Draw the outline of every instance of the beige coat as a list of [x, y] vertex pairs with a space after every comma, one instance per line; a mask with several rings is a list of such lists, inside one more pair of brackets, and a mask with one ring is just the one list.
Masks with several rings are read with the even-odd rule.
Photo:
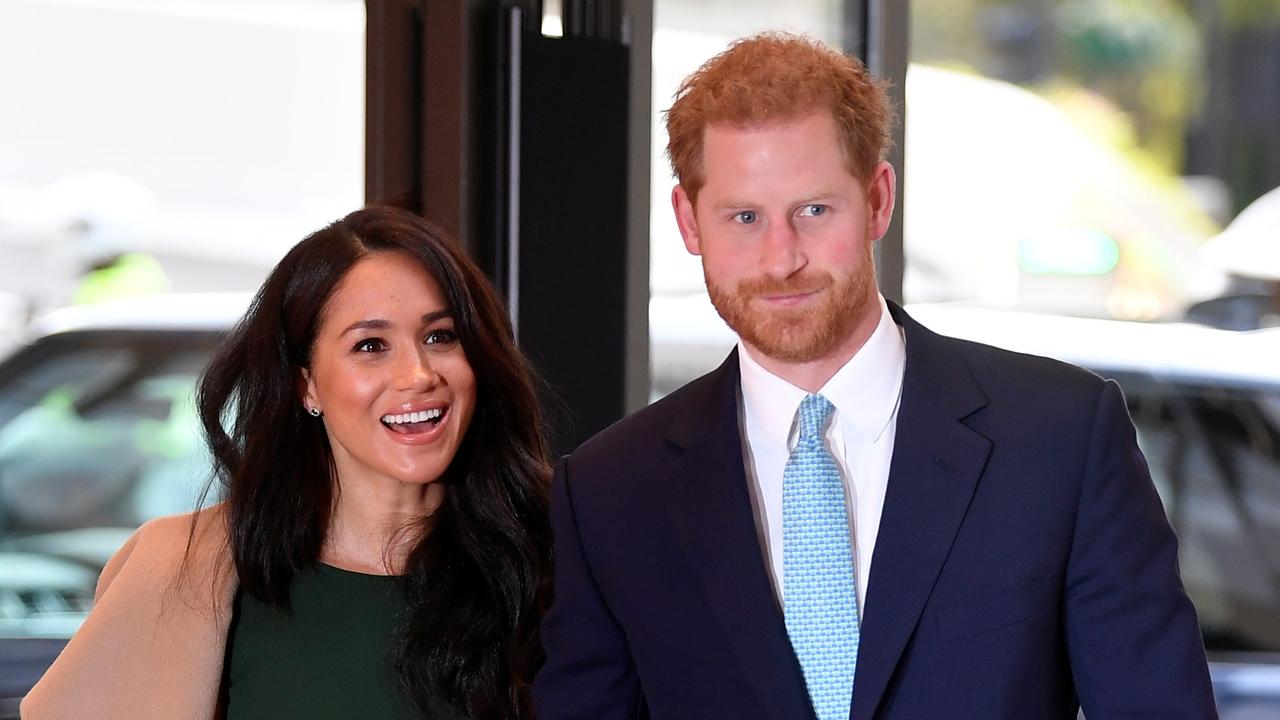
[[215, 717], [235, 584], [227, 550], [225, 512], [220, 505], [201, 512], [189, 557], [186, 552], [193, 514], [159, 518], [141, 526], [104, 568], [95, 593], [95, 605], [88, 618], [20, 707], [22, 720], [126, 720], [210, 719]]

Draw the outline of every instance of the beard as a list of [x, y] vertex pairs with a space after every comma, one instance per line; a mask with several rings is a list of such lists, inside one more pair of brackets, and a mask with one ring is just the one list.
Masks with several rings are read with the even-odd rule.
[[[869, 251], [866, 261], [846, 276], [837, 277], [825, 272], [801, 273], [782, 280], [761, 277], [743, 281], [732, 287], [721, 286], [703, 271], [710, 298], [719, 315], [744, 341], [769, 357], [779, 361], [795, 363], [815, 361], [826, 357], [852, 335], [874, 299], [873, 267]], [[822, 302], [817, 307], [755, 309], [751, 307], [753, 300], [762, 297], [805, 294], [824, 290]]]

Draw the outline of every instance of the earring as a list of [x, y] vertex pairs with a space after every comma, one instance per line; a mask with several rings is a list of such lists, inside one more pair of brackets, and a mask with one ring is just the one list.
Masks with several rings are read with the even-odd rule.
[[308, 409], [309, 414], [313, 417], [320, 417], [322, 414], [321, 410], [315, 407], [312, 407]]

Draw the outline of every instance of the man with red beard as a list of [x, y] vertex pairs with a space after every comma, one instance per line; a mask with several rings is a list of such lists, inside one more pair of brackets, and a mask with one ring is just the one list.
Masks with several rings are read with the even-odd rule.
[[[671, 197], [687, 250], [701, 256], [711, 300], [741, 341], [720, 368], [606, 430], [559, 463], [553, 483], [552, 517], [556, 536], [555, 600], [542, 625], [547, 661], [534, 685], [541, 720], [663, 718], [1074, 720], [1081, 705], [1089, 718], [1216, 718], [1197, 618], [1178, 576], [1175, 538], [1160, 506], [1118, 387], [1078, 368], [935, 335], [877, 293], [871, 245], [886, 232], [894, 205], [895, 171], [883, 160], [892, 116], [882, 89], [858, 62], [802, 37], [769, 33], [739, 41], [684, 81], [667, 116], [670, 158], [679, 183]], [[992, 212], [999, 212], [999, 188], [992, 188]]]

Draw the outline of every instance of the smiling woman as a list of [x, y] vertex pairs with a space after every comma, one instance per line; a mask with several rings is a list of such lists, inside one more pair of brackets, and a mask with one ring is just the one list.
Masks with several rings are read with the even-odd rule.
[[[377, 514], [387, 510], [407, 521], [432, 515], [443, 499], [444, 485], [438, 482], [451, 462], [469, 426], [475, 406], [475, 376], [457, 337], [451, 311], [437, 283], [414, 257], [400, 250], [373, 253], [355, 263], [326, 304], [312, 350], [309, 366], [300, 370], [306, 386], [303, 400], [312, 415], [322, 419], [333, 458], [340, 498], [348, 498], [334, 509], [345, 514], [369, 502]], [[320, 559], [351, 570], [382, 572], [387, 560], [358, 545], [369, 536], [353, 536], [345, 529], [362, 525], [362, 520], [337, 515], [332, 519], [343, 532], [330, 533]], [[392, 565], [404, 562], [393, 554]]]
[[23, 706], [24, 719], [81, 717], [92, 702], [94, 717], [528, 718], [528, 681], [542, 660], [536, 625], [546, 600], [550, 566], [546, 484], [549, 472], [531, 371], [516, 347], [500, 301], [477, 267], [432, 225], [402, 210], [371, 208], [355, 212], [303, 240], [278, 264], [202, 379], [198, 404], [226, 502], [196, 514], [147, 523], [104, 570], [94, 612]]

